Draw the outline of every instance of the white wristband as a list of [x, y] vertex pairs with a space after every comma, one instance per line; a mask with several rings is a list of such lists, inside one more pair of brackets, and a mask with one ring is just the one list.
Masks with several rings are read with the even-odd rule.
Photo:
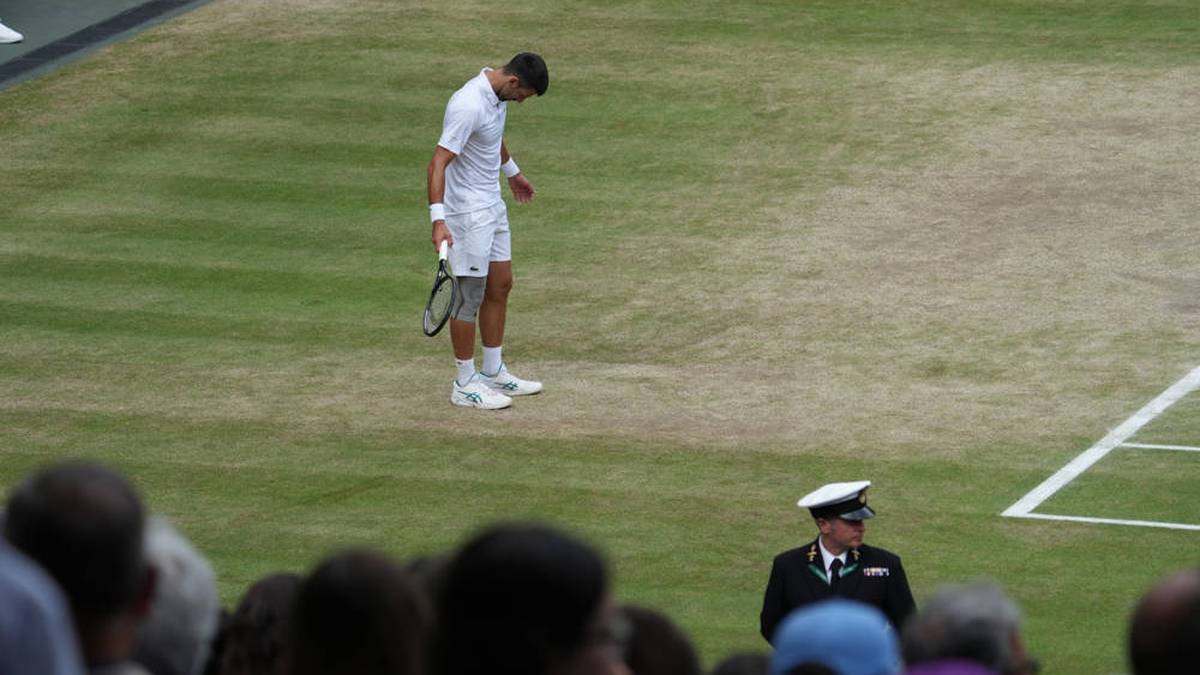
[[429, 209], [431, 222], [434, 222], [445, 219], [445, 214], [444, 205], [440, 203], [429, 204]]
[[520, 173], [520, 169], [510, 155], [510, 159], [499, 167], [505, 176], [510, 178]]

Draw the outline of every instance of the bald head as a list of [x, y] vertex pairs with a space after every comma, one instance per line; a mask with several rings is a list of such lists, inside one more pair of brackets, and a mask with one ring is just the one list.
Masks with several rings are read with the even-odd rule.
[[1190, 672], [1200, 660], [1200, 569], [1192, 569], [1169, 577], [1150, 590], [1138, 603], [1131, 622], [1129, 637], [1129, 648], [1131, 665], [1134, 675], [1154, 675], [1172, 673]]

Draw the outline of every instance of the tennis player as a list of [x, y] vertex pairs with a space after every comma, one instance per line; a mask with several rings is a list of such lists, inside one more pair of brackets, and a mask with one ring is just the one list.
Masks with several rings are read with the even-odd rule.
[[[502, 171], [517, 202], [526, 204], [534, 198], [535, 189], [513, 160], [503, 140], [508, 101], [521, 102], [531, 96], [544, 94], [548, 86], [548, 73], [544, 60], [535, 53], [519, 53], [501, 69], [484, 68], [450, 97], [445, 113], [442, 133], [428, 167], [428, 193], [433, 245], [436, 251], [444, 239], [450, 243], [449, 261], [458, 281], [463, 300], [450, 319], [450, 333], [457, 369], [450, 401], [459, 406], [497, 410], [511, 405], [513, 396], [536, 394], [542, 390], [542, 383], [518, 378], [508, 371], [501, 357], [508, 297], [513, 283], [511, 239], [506, 207], [499, 186], [499, 175]], [[481, 334], [483, 361], [477, 372], [474, 355], [476, 320]]]

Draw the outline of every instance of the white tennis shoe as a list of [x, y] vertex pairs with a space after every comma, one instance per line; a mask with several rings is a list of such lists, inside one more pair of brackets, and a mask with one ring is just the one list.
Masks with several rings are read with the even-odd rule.
[[494, 376], [488, 376], [482, 372], [478, 373], [479, 380], [494, 391], [509, 397], [536, 394], [542, 391], [543, 386], [541, 382], [525, 380], [516, 377], [509, 372], [506, 366], [502, 363], [499, 371]]
[[453, 384], [450, 401], [457, 406], [492, 410], [506, 408], [512, 405], [512, 399], [508, 396], [493, 390], [481, 381], [481, 375], [477, 373], [471, 377], [465, 385], [461, 385], [455, 380]]
[[15, 31], [0, 23], [0, 44], [16, 43], [23, 40], [23, 35]]

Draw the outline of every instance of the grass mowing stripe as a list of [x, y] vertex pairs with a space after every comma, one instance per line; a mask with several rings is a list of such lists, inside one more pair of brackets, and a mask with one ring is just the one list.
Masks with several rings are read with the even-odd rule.
[[183, 291], [196, 290], [220, 293], [257, 293], [305, 295], [311, 297], [336, 297], [346, 300], [357, 297], [378, 296], [381, 289], [390, 286], [394, 279], [381, 271], [358, 271], [354, 274], [287, 271], [229, 265], [212, 267], [190, 264], [113, 259], [71, 258], [53, 256], [9, 255], [0, 257], [0, 264], [6, 275], [15, 278], [33, 277], [63, 282], [73, 281], [132, 286], [150, 285], [157, 288]]
[[238, 317], [215, 314], [174, 313], [139, 310], [99, 309], [79, 306], [50, 306], [32, 303], [0, 302], [6, 313], [6, 332], [14, 327], [91, 335], [128, 335], [132, 337], [152, 335], [165, 340], [202, 338], [212, 340], [231, 340], [303, 345], [338, 345], [350, 347], [365, 347], [388, 344], [394, 340], [396, 328], [392, 322], [332, 320], [306, 320], [293, 317], [281, 317], [273, 320], [265, 317]]

